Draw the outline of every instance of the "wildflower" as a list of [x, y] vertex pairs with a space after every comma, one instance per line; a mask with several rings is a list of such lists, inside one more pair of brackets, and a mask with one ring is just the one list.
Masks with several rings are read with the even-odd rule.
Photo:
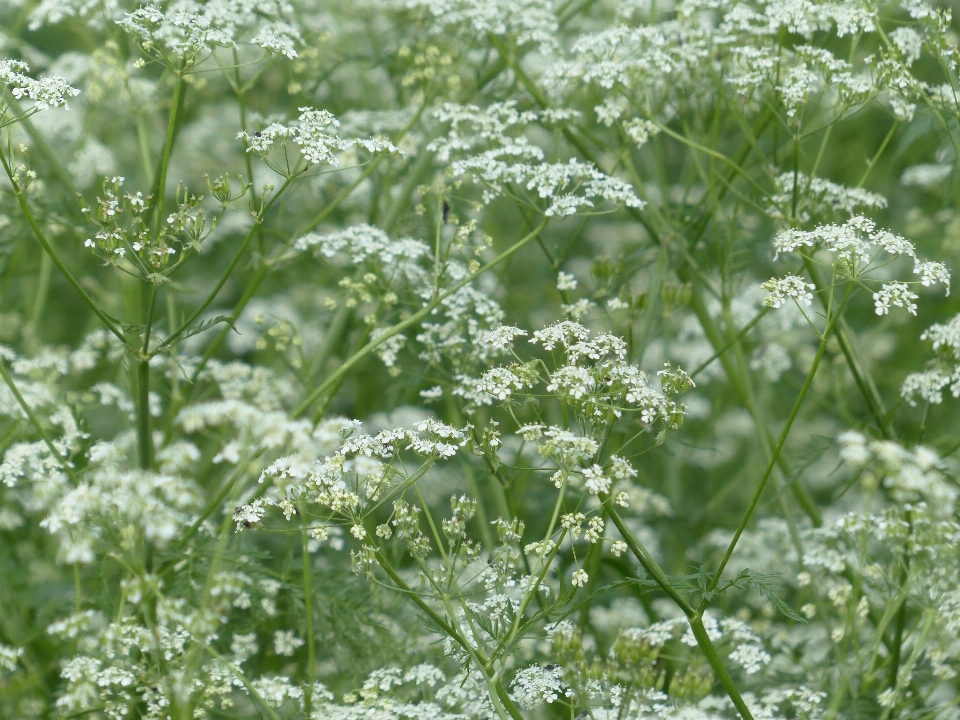
[[572, 275], [561, 271], [558, 273], [557, 282], [557, 289], [560, 291], [570, 291], [575, 290], [578, 284], [576, 278]]
[[563, 669], [555, 665], [546, 668], [535, 665], [519, 670], [513, 684], [513, 690], [520, 706], [525, 709], [533, 709], [544, 703], [551, 704], [555, 702], [560, 698], [571, 694], [563, 680]]
[[775, 308], [780, 308], [788, 297], [808, 306], [812, 304], [813, 294], [808, 291], [816, 288], [813, 284], [805, 282], [802, 278], [792, 275], [788, 275], [781, 278], [774, 278], [763, 283], [761, 287], [770, 293], [764, 300], [765, 305]]
[[906, 284], [894, 282], [895, 283], [885, 283], [878, 292], [874, 293], [873, 296], [877, 315], [884, 315], [889, 312], [891, 305], [905, 308], [910, 313], [916, 316], [917, 310], [917, 305], [912, 301], [918, 298], [915, 293], [911, 292]]
[[0, 82], [8, 88], [12, 96], [17, 100], [30, 100], [34, 103], [32, 112], [41, 111], [49, 108], [68, 107], [68, 99], [79, 95], [80, 91], [70, 86], [67, 80], [59, 76], [43, 77], [37, 80], [31, 78], [26, 74], [31, 70], [25, 62], [6, 59], [0, 61]]
[[582, 470], [585, 486], [588, 492], [593, 494], [606, 493], [609, 491], [611, 484], [610, 478], [605, 476], [603, 469], [599, 465], [595, 464], [590, 467]]
[[266, 506], [263, 500], [259, 498], [246, 505], [238, 506], [234, 513], [233, 519], [236, 524], [236, 532], [238, 532], [243, 528], [250, 528], [256, 526], [262, 519], [266, 512]]
[[295, 636], [292, 631], [287, 631], [277, 630], [274, 635], [274, 650], [277, 655], [290, 657], [294, 654], [296, 650], [304, 644], [304, 640]]

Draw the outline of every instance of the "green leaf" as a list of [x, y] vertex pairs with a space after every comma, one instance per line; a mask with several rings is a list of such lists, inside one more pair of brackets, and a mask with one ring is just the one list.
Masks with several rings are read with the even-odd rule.
[[779, 593], [782, 586], [778, 579], [780, 574], [769, 574], [757, 573], [745, 568], [732, 583], [739, 589], [745, 589], [749, 587], [757, 588], [761, 594], [766, 596], [780, 613], [789, 618], [798, 622], [807, 623], [806, 619], [793, 610], [782, 598]]
[[186, 329], [182, 334], [179, 339], [181, 341], [193, 336], [201, 333], [221, 323], [227, 323], [236, 333], [235, 320], [229, 316], [223, 315], [200, 321]]

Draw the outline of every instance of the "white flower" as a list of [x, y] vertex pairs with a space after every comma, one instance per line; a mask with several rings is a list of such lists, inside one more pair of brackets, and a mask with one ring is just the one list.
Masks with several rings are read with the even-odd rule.
[[250, 528], [258, 524], [262, 519], [266, 512], [266, 506], [265, 502], [262, 498], [258, 498], [251, 503], [244, 505], [238, 506], [234, 512], [233, 519], [236, 524], [236, 532], [240, 532], [242, 528]]
[[137, 38], [145, 50], [155, 46], [163, 46], [180, 58], [194, 58], [200, 53], [218, 47], [235, 47], [234, 34], [237, 28], [229, 21], [236, 18], [233, 13], [223, 14], [217, 13], [215, 8], [208, 8], [213, 12], [205, 12], [203, 6], [194, 6], [195, 11], [179, 9], [165, 13], [155, 5], [149, 5], [126, 14], [124, 18], [116, 22], [123, 30]]
[[15, 648], [0, 644], [0, 669], [11, 671], [15, 670], [18, 660], [23, 654], [23, 648]]
[[764, 300], [764, 304], [769, 307], [780, 308], [788, 297], [808, 306], [812, 304], [813, 294], [809, 291], [815, 289], [815, 285], [806, 282], [803, 278], [793, 275], [788, 275], [781, 278], [773, 278], [761, 284], [762, 288], [770, 293]]
[[513, 693], [519, 705], [524, 709], [531, 710], [544, 703], [551, 704], [563, 696], [568, 696], [572, 694], [563, 681], [563, 669], [555, 664], [545, 667], [534, 665], [518, 671], [512, 687]]
[[580, 320], [588, 314], [595, 305], [594, 303], [587, 298], [582, 298], [571, 304], [562, 304], [561, 309], [565, 314], [576, 320]]
[[571, 321], [562, 321], [535, 332], [529, 342], [535, 344], [540, 343], [544, 350], [551, 351], [558, 344], [568, 347], [579, 341], [585, 341], [589, 336], [589, 331], [579, 323]]
[[300, 32], [293, 26], [285, 22], [275, 22], [264, 26], [249, 42], [260, 47], [269, 52], [282, 55], [292, 59], [298, 56], [295, 46], [303, 42]]
[[628, 461], [614, 454], [610, 459], [611, 464], [610, 473], [614, 479], [622, 480], [637, 477], [637, 472]]
[[936, 284], [944, 286], [946, 295], [949, 296], [950, 288], [950, 274], [946, 267], [942, 262], [916, 262], [914, 270], [914, 274], [921, 275], [921, 284], [926, 287]]
[[913, 315], [917, 315], [917, 307], [914, 302], [918, 297], [915, 293], [911, 292], [905, 283], [894, 282], [884, 284], [879, 291], [873, 294], [876, 315], [887, 315], [891, 306], [903, 307]]
[[482, 343], [497, 350], [504, 351], [508, 350], [512, 345], [515, 338], [528, 335], [527, 331], [514, 327], [501, 325], [483, 334], [481, 341]]
[[306, 107], [300, 107], [298, 120], [288, 125], [275, 122], [254, 133], [240, 132], [236, 138], [244, 140], [247, 145], [247, 151], [265, 158], [274, 146], [285, 147], [289, 142], [299, 147], [301, 155], [308, 166], [321, 165], [339, 166], [340, 162], [335, 153], [359, 145], [372, 153], [396, 153], [400, 152], [393, 144], [382, 138], [350, 139], [342, 138], [334, 133], [341, 123], [329, 111]]
[[557, 289], [560, 291], [571, 291], [576, 289], [578, 284], [576, 278], [571, 274], [561, 271], [559, 271], [557, 279]]
[[20, 100], [26, 99], [34, 102], [34, 109], [38, 111], [49, 108], [68, 107], [68, 98], [79, 95], [80, 91], [70, 86], [67, 80], [59, 76], [41, 77], [38, 81], [25, 74], [29, 71], [29, 66], [21, 61], [7, 59], [0, 61], [0, 82], [8, 88], [15, 99]]
[[575, 587], [583, 587], [587, 582], [589, 578], [588, 574], [582, 569], [577, 569], [573, 574], [571, 578], [571, 584]]
[[592, 494], [607, 493], [611, 485], [611, 479], [605, 476], [602, 468], [599, 465], [595, 464], [590, 467], [582, 469], [582, 473], [587, 491]]
[[648, 120], [637, 118], [624, 124], [624, 129], [628, 136], [639, 146], [646, 144], [650, 137], [654, 136], [660, 132], [660, 127], [654, 123]]
[[291, 657], [298, 648], [304, 645], [304, 640], [295, 636], [293, 631], [287, 631], [277, 630], [274, 636], [274, 650], [277, 655]]
[[770, 655], [760, 647], [752, 644], [745, 643], [738, 646], [729, 656], [731, 661], [740, 665], [748, 675], [753, 674], [759, 671], [763, 665], [769, 663], [771, 659]]
[[890, 38], [898, 50], [902, 53], [905, 65], [910, 65], [920, 57], [922, 48], [922, 38], [914, 29], [907, 27], [898, 27], [890, 33]]
[[501, 401], [506, 400], [516, 390], [521, 390], [526, 387], [530, 387], [529, 383], [507, 368], [499, 367], [486, 371], [481, 378], [478, 390], [488, 394]]

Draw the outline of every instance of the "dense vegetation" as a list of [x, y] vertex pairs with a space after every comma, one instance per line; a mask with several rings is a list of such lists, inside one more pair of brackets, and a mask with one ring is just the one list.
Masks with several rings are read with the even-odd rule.
[[960, 309], [949, 278], [960, 252], [960, 43], [949, 8], [914, 0], [346, 0], [6, 0], [0, 4], [0, 677], [0, 718], [360, 720], [960, 718], [960, 464]]

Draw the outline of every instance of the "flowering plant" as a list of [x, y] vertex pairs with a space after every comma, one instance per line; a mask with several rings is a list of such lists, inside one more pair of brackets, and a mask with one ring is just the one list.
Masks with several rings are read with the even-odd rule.
[[0, 717], [108, 720], [536, 720], [799, 720], [960, 718], [960, 412], [960, 309], [950, 279], [960, 248], [957, 202], [960, 47], [950, 7], [921, 0], [602, 0], [347, 0], [10, 0], [0, 4], [0, 662]]

